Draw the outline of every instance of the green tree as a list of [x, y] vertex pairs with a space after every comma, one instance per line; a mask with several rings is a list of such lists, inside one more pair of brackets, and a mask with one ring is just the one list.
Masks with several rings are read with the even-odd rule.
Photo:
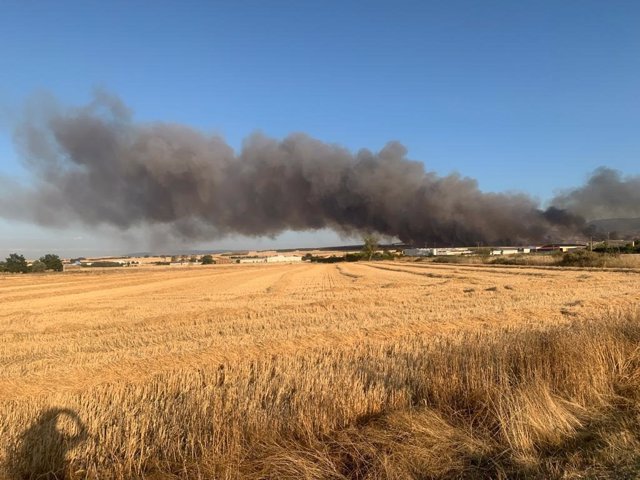
[[6, 266], [5, 262], [0, 262], [0, 273], [6, 271]]
[[215, 264], [215, 260], [213, 259], [212, 255], [203, 255], [201, 263], [204, 265], [208, 265]]
[[30, 267], [30, 271], [34, 273], [38, 273], [43, 272], [47, 270], [47, 266], [44, 262], [40, 260], [35, 260]]
[[362, 249], [362, 253], [365, 258], [370, 261], [375, 254], [378, 248], [378, 239], [373, 235], [366, 235], [363, 239], [364, 244]]
[[28, 266], [25, 257], [16, 253], [12, 253], [6, 259], [5, 265], [6, 271], [13, 273], [24, 273], [28, 272]]
[[61, 260], [58, 255], [52, 254], [46, 254], [38, 260], [46, 265], [46, 270], [51, 270], [60, 272], [63, 271], [63, 264]]

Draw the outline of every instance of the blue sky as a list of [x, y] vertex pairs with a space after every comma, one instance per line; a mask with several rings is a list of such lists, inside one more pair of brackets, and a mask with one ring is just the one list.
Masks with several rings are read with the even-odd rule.
[[[377, 150], [390, 140], [398, 140], [408, 147], [410, 158], [424, 161], [426, 168], [444, 175], [453, 171], [476, 178], [484, 191], [522, 190], [546, 200], [559, 188], [579, 185], [597, 166], [606, 165], [636, 175], [640, 168], [640, 1], [574, 1], [320, 2], [278, 1], [202, 2], [112, 2], [80, 1], [42, 2], [4, 1], [0, 18], [0, 175], [26, 178], [11, 142], [11, 121], [29, 96], [45, 89], [69, 105], [87, 102], [94, 87], [103, 87], [119, 95], [134, 111], [136, 120], [180, 122], [222, 135], [237, 149], [245, 136], [258, 129], [277, 138], [298, 130], [354, 150], [364, 147]], [[146, 246], [107, 241], [79, 228], [65, 233], [0, 220], [0, 256], [9, 248], [35, 252], [52, 244], [88, 250]], [[337, 237], [324, 231], [318, 235], [286, 234], [279, 244], [335, 243]], [[211, 242], [212, 248], [268, 246], [279, 242], [229, 239]]]

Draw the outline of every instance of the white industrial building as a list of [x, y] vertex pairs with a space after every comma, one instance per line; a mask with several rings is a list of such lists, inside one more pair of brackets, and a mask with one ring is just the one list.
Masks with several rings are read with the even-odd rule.
[[535, 250], [535, 247], [499, 247], [491, 250], [490, 255], [509, 255], [522, 254], [531, 253], [532, 250]]
[[283, 255], [271, 255], [273, 256], [257, 257], [253, 257], [241, 258], [236, 261], [242, 264], [265, 263], [284, 263], [301, 262], [303, 257], [290, 255], [289, 256]]
[[256, 257], [252, 258], [241, 258], [236, 260], [237, 263], [244, 264], [265, 263], [266, 263], [266, 257]]
[[266, 262], [269, 263], [280, 263], [297, 262], [301, 262], [303, 257], [290, 255], [289, 256], [285, 255], [276, 255], [274, 256], [270, 256], [266, 257]]
[[473, 252], [467, 248], [413, 248], [411, 249], [404, 249], [404, 256], [419, 257], [444, 256], [465, 255], [469, 255]]

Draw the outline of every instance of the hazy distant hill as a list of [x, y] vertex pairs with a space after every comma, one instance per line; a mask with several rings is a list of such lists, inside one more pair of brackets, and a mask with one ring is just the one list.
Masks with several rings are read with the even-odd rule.
[[618, 236], [625, 237], [640, 236], [640, 218], [615, 218], [611, 219], [603, 219], [591, 221], [589, 224], [596, 228], [598, 232], [605, 234], [608, 232], [612, 233], [616, 232]]

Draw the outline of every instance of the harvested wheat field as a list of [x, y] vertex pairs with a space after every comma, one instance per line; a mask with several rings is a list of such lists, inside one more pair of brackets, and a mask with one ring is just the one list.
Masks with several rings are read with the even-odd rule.
[[181, 269], [149, 268], [70, 272], [62, 274], [0, 276], [0, 478], [136, 479], [205, 478], [291, 479], [564, 478], [636, 478], [640, 473], [640, 271], [449, 265], [377, 262], [332, 264], [195, 266]]

